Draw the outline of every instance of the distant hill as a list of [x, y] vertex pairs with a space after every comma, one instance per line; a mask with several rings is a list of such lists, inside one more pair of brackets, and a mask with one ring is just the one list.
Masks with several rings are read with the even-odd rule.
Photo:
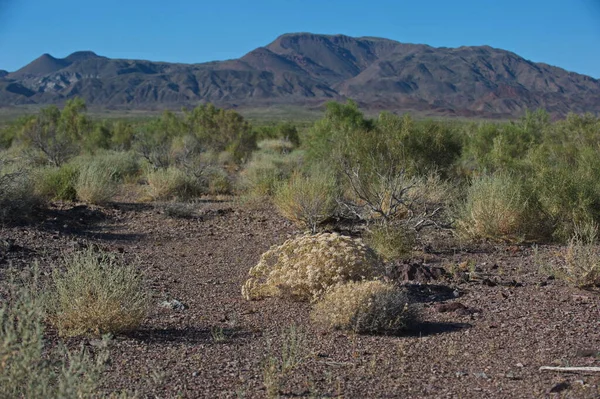
[[380, 38], [295, 33], [282, 35], [266, 46], [258, 48], [238, 59], [198, 64], [183, 64], [107, 58], [88, 51], [76, 52], [60, 60], [46, 53], [14, 73], [0, 72], [0, 106], [61, 103], [70, 98], [81, 96], [92, 106], [126, 109], [156, 109], [189, 106], [207, 102], [226, 107], [260, 107], [274, 105], [317, 106], [328, 100], [355, 99], [363, 108], [423, 112], [434, 115], [502, 117], [520, 115], [527, 109], [544, 108], [556, 115], [587, 112], [600, 113], [600, 80], [548, 65], [529, 61], [511, 52], [486, 46], [451, 48], [436, 48], [425, 45], [407, 44]]

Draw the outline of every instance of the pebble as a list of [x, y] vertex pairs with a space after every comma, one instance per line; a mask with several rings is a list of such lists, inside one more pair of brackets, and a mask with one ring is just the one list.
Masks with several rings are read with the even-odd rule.
[[181, 302], [175, 299], [173, 299], [169, 301], [165, 301], [161, 302], [159, 306], [164, 308], [168, 308], [174, 310], [182, 311], [188, 308], [188, 306]]

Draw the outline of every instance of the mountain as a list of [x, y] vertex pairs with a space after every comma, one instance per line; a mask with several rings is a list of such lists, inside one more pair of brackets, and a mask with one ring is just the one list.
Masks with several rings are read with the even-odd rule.
[[238, 59], [197, 64], [185, 64], [106, 58], [89, 51], [76, 52], [61, 60], [45, 54], [17, 71], [10, 73], [0, 72], [0, 106], [61, 103], [76, 96], [83, 97], [89, 105], [108, 108], [139, 109], [175, 108], [208, 102], [227, 107], [258, 107], [276, 105], [318, 106], [326, 101], [352, 98], [365, 108], [423, 112], [428, 114], [497, 117], [518, 116], [526, 109], [544, 108], [558, 116], [571, 112], [585, 112], [600, 113], [600, 80], [545, 64], [531, 62], [511, 52], [486, 46], [450, 48], [436, 48], [419, 44], [407, 44], [381, 38], [296, 33], [282, 35], [266, 46], [255, 49]]

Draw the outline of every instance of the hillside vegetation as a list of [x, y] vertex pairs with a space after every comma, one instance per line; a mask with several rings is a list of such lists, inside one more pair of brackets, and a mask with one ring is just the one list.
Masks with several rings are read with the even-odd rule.
[[[255, 331], [270, 331], [281, 309], [293, 309], [285, 318], [304, 320], [303, 328], [319, 328], [326, 332], [312, 335], [312, 344], [333, 336], [326, 331], [341, 331], [349, 337], [378, 335], [371, 343], [426, 331], [422, 316], [432, 309], [445, 313], [443, 302], [497, 287], [496, 298], [524, 284], [504, 281], [498, 264], [475, 257], [482, 248], [501, 248], [502, 253], [530, 253], [527, 265], [537, 268], [522, 275], [515, 266], [508, 272], [527, 281], [526, 294], [538, 302], [537, 290], [559, 281], [565, 296], [582, 289], [595, 298], [600, 282], [600, 254], [598, 247], [600, 216], [600, 117], [572, 114], [553, 122], [546, 110], [527, 111], [522, 118], [506, 122], [421, 120], [384, 111], [374, 118], [366, 117], [355, 102], [329, 102], [321, 118], [308, 126], [290, 123], [252, 124], [238, 113], [209, 104], [136, 121], [91, 119], [84, 101], [76, 97], [61, 108], [50, 106], [3, 126], [0, 131], [0, 220], [1, 245], [0, 294], [8, 300], [0, 309], [0, 357], [0, 381], [21, 381], [2, 388], [16, 398], [33, 392], [78, 398], [99, 386], [115, 395], [102, 376], [119, 379], [124, 396], [128, 387], [116, 370], [139, 361], [138, 354], [111, 366], [106, 348], [113, 344], [128, 354], [137, 345], [145, 345], [144, 353], [163, 357], [162, 346], [181, 338], [197, 357], [204, 349], [195, 345], [207, 334], [197, 327], [204, 311], [220, 323], [231, 323], [229, 330], [212, 326], [208, 334], [213, 343], [227, 342], [239, 333], [240, 339], [258, 340], [268, 348], [246, 347], [237, 355], [254, 364], [259, 349], [262, 373], [251, 372], [269, 398], [283, 395], [286, 380], [297, 389], [294, 372], [328, 354], [299, 354], [302, 339], [294, 328], [283, 339], [281, 354], [273, 355], [271, 344]], [[164, 316], [166, 311], [183, 312], [188, 306], [170, 296], [181, 289], [196, 306], [194, 317]], [[254, 326], [243, 333], [222, 309], [234, 305], [245, 309], [241, 317]], [[413, 268], [421, 267], [426, 278], [447, 284], [413, 285]], [[99, 350], [62, 348], [62, 342], [92, 342]], [[477, 325], [481, 313], [461, 305], [464, 315]], [[94, 225], [105, 223], [109, 216], [114, 230], [94, 230]], [[45, 376], [38, 385], [24, 370]], [[430, 257], [441, 263], [440, 267], [423, 266]], [[211, 356], [220, 357], [219, 346], [210, 348]], [[125, 223], [127, 233], [118, 232], [117, 223]], [[63, 238], [67, 233], [75, 237], [67, 246]], [[44, 350], [44, 337], [49, 337], [51, 350]], [[198, 365], [195, 377], [210, 369]], [[115, 335], [129, 338], [109, 344]], [[157, 374], [152, 386], [164, 386]], [[172, 327], [182, 319], [190, 325]], [[484, 267], [496, 276], [486, 277]]]

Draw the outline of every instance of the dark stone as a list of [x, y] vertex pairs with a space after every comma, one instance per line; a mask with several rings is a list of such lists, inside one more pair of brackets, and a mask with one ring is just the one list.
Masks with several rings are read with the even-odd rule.
[[446, 273], [444, 269], [440, 267], [432, 267], [416, 263], [411, 264], [403, 263], [397, 263], [392, 266], [391, 277], [396, 280], [403, 282], [415, 281], [425, 283], [446, 277]]
[[562, 382], [555, 385], [551, 388], [549, 392], [552, 393], [558, 393], [570, 388], [570, 384], [567, 382]]
[[435, 310], [441, 313], [451, 312], [455, 312], [459, 310], [463, 311], [468, 309], [469, 308], [459, 302], [453, 302], [451, 303], [444, 303], [438, 304], [435, 306]]

